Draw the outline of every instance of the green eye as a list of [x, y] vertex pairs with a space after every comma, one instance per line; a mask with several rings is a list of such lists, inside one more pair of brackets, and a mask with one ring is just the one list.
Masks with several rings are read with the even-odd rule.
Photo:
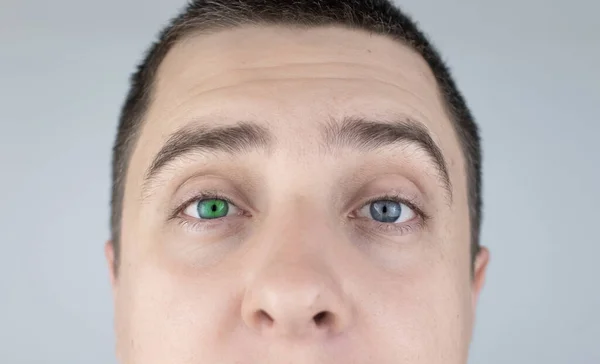
[[222, 218], [235, 213], [236, 207], [224, 199], [210, 198], [209, 199], [197, 200], [189, 204], [184, 211], [184, 214], [197, 219], [215, 219]]
[[202, 200], [197, 203], [197, 212], [200, 218], [205, 219], [213, 219], [223, 217], [227, 215], [229, 210], [228, 202], [223, 200], [217, 199], [210, 199], [208, 200]]

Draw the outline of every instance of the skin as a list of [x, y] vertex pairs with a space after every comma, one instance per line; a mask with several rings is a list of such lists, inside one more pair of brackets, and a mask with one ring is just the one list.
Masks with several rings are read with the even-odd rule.
[[[483, 284], [489, 255], [484, 247], [477, 257], [473, 274], [469, 254], [470, 234], [464, 159], [432, 74], [424, 60], [411, 49], [389, 38], [346, 29], [326, 28], [303, 30], [262, 26], [241, 28], [191, 37], [173, 47], [159, 69], [154, 97], [127, 173], [122, 224], [121, 260], [117, 276], [112, 275], [118, 359], [124, 364], [183, 363], [466, 363], [478, 296]], [[325, 145], [323, 128], [339, 126], [345, 118], [358, 118], [386, 123], [409, 119], [424, 127], [442, 153], [451, 185], [447, 191], [430, 156], [415, 144], [407, 142], [366, 151], [351, 145]], [[271, 134], [267, 148], [248, 148], [238, 153], [194, 151], [166, 165], [149, 181], [145, 179], [154, 159], [174, 132], [237, 125], [241, 122], [253, 122]], [[370, 200], [392, 194], [411, 200], [429, 217], [425, 219], [403, 204], [403, 212], [412, 219], [401, 223], [377, 223], [364, 208]], [[216, 191], [232, 201], [234, 214], [209, 221], [185, 214], [198, 204], [189, 199], [204, 191]], [[108, 265], [113, 266], [114, 252], [109, 241], [106, 246]]]

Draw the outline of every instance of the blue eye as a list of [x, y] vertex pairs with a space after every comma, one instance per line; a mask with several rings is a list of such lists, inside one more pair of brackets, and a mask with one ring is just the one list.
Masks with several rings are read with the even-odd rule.
[[370, 218], [378, 222], [385, 223], [401, 223], [412, 220], [417, 215], [411, 208], [404, 204], [396, 201], [388, 200], [377, 200], [365, 205], [364, 207], [360, 209], [358, 213], [361, 217]]

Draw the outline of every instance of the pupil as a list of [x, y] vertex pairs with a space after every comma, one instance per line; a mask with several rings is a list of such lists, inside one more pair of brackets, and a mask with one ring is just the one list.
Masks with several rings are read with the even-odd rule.
[[214, 213], [217, 209], [217, 208], [216, 204], [213, 204], [212, 206], [212, 210]]

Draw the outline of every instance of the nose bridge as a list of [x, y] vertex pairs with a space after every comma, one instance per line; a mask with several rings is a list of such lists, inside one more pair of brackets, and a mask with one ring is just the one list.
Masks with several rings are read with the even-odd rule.
[[[289, 251], [293, 254], [301, 253], [307, 254], [316, 249], [320, 250], [323, 254], [327, 247], [323, 241], [331, 238], [333, 228], [329, 222], [330, 217], [326, 212], [327, 206], [323, 206], [319, 202], [309, 201], [309, 197], [297, 196], [273, 210], [264, 226], [263, 237], [263, 241], [267, 244], [273, 244], [274, 252], [284, 255]], [[318, 196], [312, 199], [318, 201]]]
[[326, 218], [317, 212], [301, 199], [297, 199], [284, 209], [288, 213], [267, 218], [261, 230], [255, 237], [254, 245], [257, 252], [250, 268], [244, 301], [242, 305], [242, 316], [248, 326], [263, 334], [288, 336], [293, 335], [310, 336], [328, 332], [338, 332], [344, 328], [349, 319], [349, 306], [335, 272], [335, 266], [331, 252], [334, 233]]
[[297, 267], [306, 264], [315, 266], [320, 262], [326, 264], [334, 244], [336, 232], [329, 213], [327, 204], [322, 203], [323, 199], [316, 194], [312, 197], [297, 195], [290, 197], [271, 208], [256, 236], [255, 244], [260, 251], [265, 264], [276, 264], [286, 262]]

